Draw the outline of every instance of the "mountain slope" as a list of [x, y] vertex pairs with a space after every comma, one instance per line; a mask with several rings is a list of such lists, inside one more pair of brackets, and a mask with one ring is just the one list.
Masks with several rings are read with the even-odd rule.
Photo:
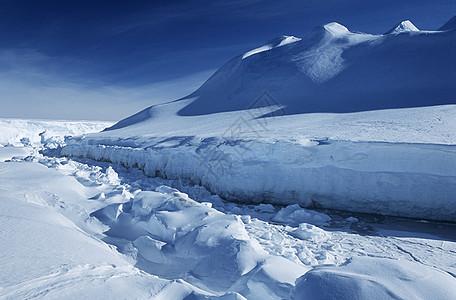
[[[268, 92], [278, 104], [283, 105], [287, 114], [323, 112], [341, 113], [381, 109], [428, 106], [456, 103], [456, 59], [455, 50], [456, 36], [453, 31], [441, 32], [420, 32], [409, 20], [401, 23], [384, 35], [373, 35], [351, 32], [340, 24], [332, 23], [316, 28], [302, 39], [279, 47], [266, 47], [254, 54], [249, 53], [234, 58], [213, 75], [205, 84], [187, 98], [196, 98], [196, 100], [179, 111], [180, 115], [187, 116], [246, 109], [264, 92]], [[451, 27], [446, 24], [443, 28]]]

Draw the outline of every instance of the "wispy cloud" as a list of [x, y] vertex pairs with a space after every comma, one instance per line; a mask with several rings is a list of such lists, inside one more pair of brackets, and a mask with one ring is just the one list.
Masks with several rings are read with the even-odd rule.
[[180, 78], [133, 87], [126, 87], [111, 85], [95, 85], [83, 80], [73, 80], [58, 70], [53, 70], [52, 66], [48, 68], [42, 66], [53, 61], [50, 57], [33, 51], [24, 51], [2, 50], [0, 54], [0, 117], [40, 118], [69, 119], [120, 120], [148, 106], [159, 103], [174, 100], [187, 95], [200, 86], [216, 70], [208, 70]]
[[211, 1], [181, 2], [169, 2], [165, 5], [161, 6], [153, 6], [143, 11], [126, 15], [120, 20], [116, 20], [116, 23], [103, 23], [97, 28], [107, 34], [121, 34], [136, 29], [144, 27], [152, 27], [172, 23], [177, 21], [200, 20], [214, 19], [214, 21], [219, 21], [225, 18], [232, 22], [238, 19], [247, 19], [252, 20], [267, 19], [287, 14], [298, 9], [326, 6], [329, 4], [322, 4], [317, 0], [311, 0], [301, 3], [294, 1], [243, 0], [229, 0], [227, 1]]

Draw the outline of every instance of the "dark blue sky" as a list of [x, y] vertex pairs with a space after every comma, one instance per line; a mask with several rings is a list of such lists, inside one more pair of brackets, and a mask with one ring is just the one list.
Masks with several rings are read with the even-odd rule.
[[[67, 104], [68, 109], [104, 101], [118, 107], [130, 103], [131, 111], [122, 110], [115, 114], [115, 107], [98, 116], [95, 112], [86, 113], [88, 119], [116, 119], [147, 105], [185, 95], [201, 83], [215, 70], [231, 58], [258, 46], [275, 37], [285, 34], [301, 37], [314, 27], [333, 21], [341, 23], [351, 30], [382, 34], [395, 24], [409, 18], [419, 29], [436, 29], [456, 14], [456, 0], [432, 1], [275, 1], [99, 1], [1, 0], [0, 5], [0, 81], [1, 102], [7, 108], [0, 112], [0, 117], [84, 118], [83, 112], [77, 114], [63, 113]], [[51, 113], [57, 102], [61, 104], [61, 109]], [[23, 114], [20, 110], [21, 106], [11, 104], [15, 101], [24, 106]], [[48, 114], [43, 106], [49, 105]], [[18, 88], [11, 87], [18, 83]]]

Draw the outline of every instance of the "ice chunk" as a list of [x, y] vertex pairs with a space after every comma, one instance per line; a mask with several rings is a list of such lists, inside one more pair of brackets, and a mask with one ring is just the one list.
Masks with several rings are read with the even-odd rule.
[[317, 225], [321, 225], [325, 224], [331, 220], [331, 219], [328, 215], [314, 211], [302, 208], [298, 204], [294, 204], [288, 206], [281, 209], [273, 219], [273, 221], [279, 222], [293, 226], [296, 226], [301, 223], [308, 223]]

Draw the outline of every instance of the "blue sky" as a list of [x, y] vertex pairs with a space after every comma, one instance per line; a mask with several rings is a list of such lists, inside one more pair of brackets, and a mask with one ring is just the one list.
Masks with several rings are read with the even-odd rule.
[[347, 26], [350, 30], [374, 33], [383, 33], [401, 20], [410, 19], [419, 29], [436, 29], [456, 14], [456, 0], [434, 1], [262, 1], [258, 0], [208, 1], [112, 1], [2, 0], [0, 7], [0, 117], [118, 120], [150, 105], [184, 96], [198, 87], [219, 67], [231, 58], [258, 46], [275, 37], [285, 34], [301, 37], [316, 26], [335, 21]]

